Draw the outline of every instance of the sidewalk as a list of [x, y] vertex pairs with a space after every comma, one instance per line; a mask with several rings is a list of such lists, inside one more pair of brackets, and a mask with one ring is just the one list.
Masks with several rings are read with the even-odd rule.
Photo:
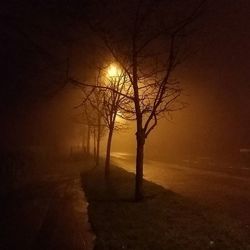
[[80, 183], [80, 177], [75, 175], [66, 177], [60, 176], [50, 178], [46, 178], [38, 183], [24, 187], [17, 192], [7, 196], [4, 200], [1, 200], [0, 217], [1, 228], [0, 241], [0, 250], [22, 249], [27, 250], [48, 250], [52, 249], [57, 250], [93, 250], [94, 236], [91, 231], [91, 228], [88, 222], [87, 207], [87, 202]]

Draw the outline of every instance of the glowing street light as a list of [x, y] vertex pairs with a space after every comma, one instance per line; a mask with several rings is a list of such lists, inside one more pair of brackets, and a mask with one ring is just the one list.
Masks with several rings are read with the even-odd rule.
[[120, 70], [115, 64], [111, 64], [109, 67], [107, 72], [108, 76], [108, 77], [112, 78], [120, 76], [121, 72]]

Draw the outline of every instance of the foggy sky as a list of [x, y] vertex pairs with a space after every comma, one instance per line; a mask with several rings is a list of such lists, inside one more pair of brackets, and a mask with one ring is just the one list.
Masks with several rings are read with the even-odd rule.
[[[250, 73], [249, 69], [250, 61], [250, 2], [242, 0], [237, 1], [210, 1], [199, 28], [192, 39], [192, 54], [178, 72], [186, 95], [185, 99], [188, 103], [188, 107], [184, 110], [174, 114], [172, 121], [161, 121], [157, 129], [150, 134], [149, 145], [145, 150], [154, 157], [168, 157], [168, 155], [181, 153], [188, 154], [193, 151], [200, 155], [207, 156], [214, 152], [221, 154], [231, 152], [240, 148], [250, 147]], [[119, 147], [119, 137], [123, 136], [118, 134], [115, 140], [115, 145], [122, 150], [123, 145]], [[131, 143], [128, 141], [128, 148], [131, 148]]]
[[[218, 1], [208, 1], [208, 5], [190, 41], [191, 55], [178, 71], [177, 75], [180, 80], [185, 91], [185, 99], [189, 104], [186, 109], [173, 116], [173, 122], [161, 121], [158, 128], [150, 135], [148, 150], [151, 155], [177, 154], [181, 153], [186, 154], [190, 151], [202, 151], [198, 154], [206, 154], [213, 151], [223, 152], [233, 148], [250, 147], [250, 73], [249, 69], [250, 61], [250, 2], [246, 0], [222, 0]], [[69, 133], [71, 122], [66, 122], [73, 107], [79, 102], [78, 98], [59, 97], [58, 108], [49, 108], [57, 106], [55, 101], [49, 101], [43, 96], [53, 91], [62, 84], [65, 73], [65, 60], [68, 43], [65, 33], [77, 40], [77, 47], [73, 50], [71, 62], [79, 74], [84, 75], [84, 59], [78, 58], [86, 54], [86, 47], [81, 49], [81, 39], [80, 32], [73, 27], [79, 28], [79, 23], [70, 22], [64, 15], [70, 9], [69, 13], [78, 16], [81, 8], [76, 8], [77, 4], [73, 4], [68, 8], [59, 3], [46, 7], [46, 1], [33, 3], [26, 10], [25, 3], [21, 3], [11, 6], [6, 0], [6, 4], [2, 3], [0, 17], [7, 22], [6, 15], [14, 14], [20, 17], [25, 23], [26, 32], [41, 43], [41, 47], [49, 51], [60, 63], [55, 67], [54, 61], [47, 55], [42, 54], [11, 26], [2, 22], [0, 27], [1, 35], [1, 73], [2, 77], [1, 86], [1, 117], [2, 121], [1, 138], [8, 141], [8, 133], [12, 144], [16, 135], [25, 133], [37, 136], [47, 134], [48, 141], [53, 140], [56, 130], [63, 137], [63, 130], [68, 136], [67, 140], [62, 139], [63, 143], [67, 144], [79, 143], [80, 139], [70, 139], [70, 136], [77, 137], [75, 133]], [[134, 144], [134, 129], [115, 136], [113, 150], [129, 150]], [[33, 22], [42, 24], [43, 29], [34, 28], [31, 21], [36, 13], [40, 13]], [[83, 35], [85, 46], [88, 39], [87, 33]], [[40, 139], [30, 139], [29, 144], [33, 144]], [[63, 113], [63, 109], [68, 105], [67, 111]], [[125, 140], [122, 147], [120, 140]], [[19, 12], [20, 8], [27, 11]], [[52, 32], [55, 36], [50, 39]], [[47, 37], [43, 38], [47, 31]], [[66, 40], [66, 45], [62, 41]]]

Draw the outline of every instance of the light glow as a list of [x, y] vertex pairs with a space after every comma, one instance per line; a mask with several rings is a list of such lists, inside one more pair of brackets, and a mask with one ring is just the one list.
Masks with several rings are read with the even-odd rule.
[[111, 78], [120, 76], [121, 72], [121, 71], [115, 64], [111, 64], [108, 69], [107, 74], [108, 72], [108, 77], [109, 77]]

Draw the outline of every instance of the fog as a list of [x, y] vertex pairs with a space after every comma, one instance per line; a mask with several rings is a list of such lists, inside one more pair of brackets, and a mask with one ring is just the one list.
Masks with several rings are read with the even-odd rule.
[[[246, 146], [247, 139], [242, 134], [240, 127], [240, 120], [236, 118], [239, 114], [238, 110], [231, 109], [224, 103], [215, 97], [211, 97], [212, 93], [206, 93], [196, 90], [197, 95], [193, 94], [185, 98], [188, 104], [185, 109], [177, 112], [170, 117], [162, 118], [157, 127], [149, 137], [146, 146], [145, 158], [150, 158], [169, 161], [180, 161], [191, 158], [200, 157], [209, 157], [222, 160], [233, 154], [237, 155], [241, 147]], [[121, 131], [115, 134], [113, 148], [114, 151], [122, 151], [131, 153], [135, 153], [135, 131], [134, 124], [130, 122], [128, 124], [129, 130]]]
[[71, 145], [80, 145], [82, 138], [82, 125], [80, 124], [81, 120], [81, 114], [80, 110], [75, 108], [75, 106], [79, 105], [81, 96], [78, 90], [71, 86], [67, 86], [62, 89], [54, 96], [45, 97], [41, 100], [38, 100], [26, 106], [20, 105], [22, 109], [11, 109], [7, 116], [2, 120], [1, 139], [1, 143], [2, 149], [7, 149], [12, 150], [26, 148], [26, 149], [41, 150], [47, 150], [54, 151], [58, 153], [62, 152], [69, 153]]
[[[187, 103], [185, 109], [171, 114], [166, 120], [162, 119], [149, 137], [146, 144], [146, 157], [173, 160], [182, 160], [191, 155], [223, 158], [231, 154], [237, 154], [241, 148], [249, 148], [250, 141], [249, 137], [249, 92], [249, 29], [246, 30], [248, 3], [240, 0], [236, 8], [233, 1], [227, 1], [226, 7], [221, 3], [208, 5], [206, 11], [199, 20], [198, 24], [187, 43], [189, 47], [187, 60], [182, 63], [175, 74], [176, 79], [180, 80], [183, 91], [182, 99]], [[24, 18], [28, 22], [33, 15], [39, 14], [35, 23], [49, 33], [34, 31], [31, 21], [27, 27], [30, 32], [32, 42], [30, 47], [21, 33], [3, 26], [3, 32], [6, 36], [7, 49], [2, 45], [1, 50], [5, 58], [9, 58], [3, 66], [3, 81], [11, 84], [1, 84], [1, 142], [2, 148], [10, 148], [22, 146], [35, 147], [45, 146], [61, 148], [68, 152], [70, 147], [81, 146], [84, 127], [84, 121], [80, 118], [82, 110], [75, 107], [81, 103], [83, 96], [80, 90], [70, 84], [62, 87], [65, 78], [67, 46], [71, 43], [70, 58], [70, 74], [78, 79], [85, 80], [95, 76], [89, 67], [99, 60], [104, 61], [110, 58], [104, 56], [106, 52], [98, 55], [91, 45], [100, 41], [95, 37], [89, 35], [90, 30], [84, 30], [85, 35], [81, 37], [80, 23], [64, 17], [66, 9], [62, 8], [56, 15], [44, 5], [40, 6]], [[112, 151], [135, 152], [135, 130], [133, 122], [129, 122], [128, 130], [115, 132]], [[32, 6], [11, 5], [7, 4], [6, 13], [17, 15], [22, 14], [26, 7], [32, 10]], [[54, 26], [49, 26], [48, 22], [43, 17], [44, 12], [53, 17]], [[59, 84], [59, 90], [49, 96], [44, 95], [44, 90], [54, 89]], [[76, 11], [76, 5], [72, 4], [67, 11]], [[105, 138], [102, 138], [102, 151], [105, 152]], [[64, 24], [64, 32], [59, 28], [60, 24]], [[53, 53], [55, 58], [51, 61], [51, 55], [46, 55]], [[49, 39], [48, 34], [53, 34], [53, 39]], [[60, 61], [54, 68], [54, 61]], [[46, 70], [40, 70], [45, 66]]]
[[153, 249], [157, 250], [176, 249], [249, 249], [250, 221], [250, 69], [250, 1], [242, 0], [205, 1], [201, 0], [180, 1], [128, 0], [73, 0], [1, 1], [0, 12], [0, 217], [1, 228], [0, 249], [60, 249], [64, 250], [79, 249]]
[[[224, 160], [231, 156], [237, 157], [240, 149], [249, 147], [249, 109], [247, 108], [249, 100], [246, 91], [241, 91], [235, 86], [233, 90], [223, 88], [226, 85], [218, 86], [214, 83], [210, 83], [210, 78], [203, 80], [198, 77], [194, 81], [195, 70], [191, 71], [194, 63], [184, 69], [179, 74], [182, 79], [184, 91], [182, 99], [186, 104], [185, 108], [161, 119], [153, 132], [149, 136], [147, 140], [145, 152], [145, 157], [149, 159], [155, 159], [173, 162], [180, 162], [190, 158], [203, 157], [207, 157]], [[18, 148], [22, 147], [33, 148], [45, 147], [69, 154], [71, 147], [82, 147], [84, 133], [86, 137], [86, 121], [82, 117], [83, 109], [80, 105], [83, 98], [82, 92], [75, 86], [67, 85], [58, 91], [55, 95], [43, 98], [27, 105], [14, 108], [7, 114], [4, 112], [5, 119], [1, 121], [2, 131], [1, 136], [2, 148]], [[134, 155], [136, 147], [135, 125], [135, 121], [120, 120], [125, 124], [127, 128], [115, 132], [112, 147], [112, 152], [122, 152]], [[101, 141], [101, 149], [104, 157], [107, 138], [104, 136]], [[226, 73], [219, 78], [228, 77]], [[231, 88], [229, 84], [226, 88]], [[192, 71], [192, 77], [189, 75]]]

